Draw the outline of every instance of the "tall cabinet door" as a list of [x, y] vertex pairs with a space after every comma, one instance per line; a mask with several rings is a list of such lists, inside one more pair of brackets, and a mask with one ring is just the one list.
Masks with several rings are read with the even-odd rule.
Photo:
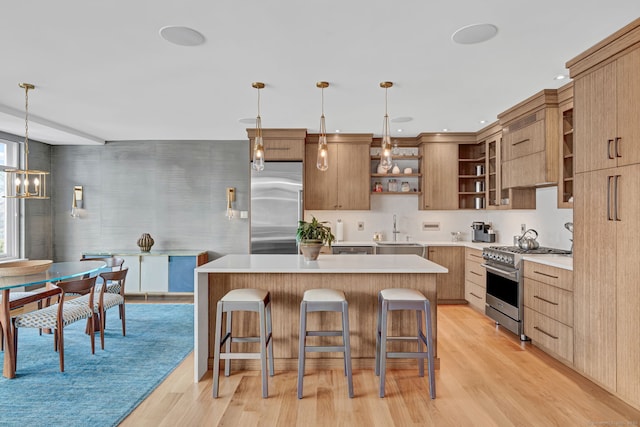
[[316, 165], [317, 161], [317, 144], [306, 144], [305, 151], [305, 159], [304, 166], [305, 170], [304, 179], [304, 208], [307, 210], [330, 210], [337, 209], [337, 197], [336, 193], [337, 183], [337, 177], [336, 168], [338, 167], [337, 160], [338, 156], [337, 152], [338, 148], [337, 144], [329, 144], [328, 150], [329, 152], [329, 169], [323, 172], [317, 169]]
[[458, 209], [458, 144], [452, 143], [425, 143], [423, 146], [423, 160], [424, 170], [423, 175], [424, 179], [423, 186], [423, 202], [419, 209], [436, 210], [449, 210]]
[[640, 186], [640, 164], [618, 168], [616, 173], [618, 181], [617, 204], [617, 295], [616, 299], [617, 311], [617, 392], [624, 398], [632, 402], [640, 402], [640, 266], [638, 259], [638, 238], [640, 234], [640, 198], [637, 193]]
[[640, 101], [640, 53], [640, 49], [637, 49], [619, 58], [616, 62], [617, 74], [616, 80], [617, 86], [617, 127], [618, 147], [617, 158], [618, 166], [640, 163]]
[[370, 187], [369, 183], [370, 165], [370, 159], [369, 144], [346, 144], [330, 144], [338, 149], [337, 172], [337, 185], [336, 190], [338, 197], [337, 199], [338, 209], [347, 210], [370, 210]]
[[577, 174], [575, 178], [574, 225], [574, 265], [580, 267], [574, 270], [574, 364], [577, 369], [611, 390], [616, 390], [616, 314], [615, 310], [616, 290], [616, 223], [613, 219], [614, 183], [615, 169], [606, 169], [593, 172]]
[[614, 141], [616, 134], [616, 62], [605, 66], [574, 81], [574, 128], [575, 140], [579, 142], [575, 150], [575, 172], [579, 173], [587, 171], [603, 169], [616, 166]]

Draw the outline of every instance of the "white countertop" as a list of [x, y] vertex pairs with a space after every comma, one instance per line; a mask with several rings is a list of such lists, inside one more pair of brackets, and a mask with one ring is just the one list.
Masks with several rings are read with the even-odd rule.
[[337, 255], [321, 254], [317, 261], [305, 262], [302, 255], [285, 255], [239, 254], [237, 255], [227, 255], [196, 268], [196, 273], [448, 273], [446, 268], [416, 255]]
[[[400, 245], [404, 243], [411, 244], [419, 244], [425, 246], [458, 246], [481, 250], [486, 247], [494, 245], [498, 245], [495, 242], [491, 243], [464, 241], [455, 242], [449, 241], [411, 241], [407, 242], [400, 241], [395, 242]], [[377, 242], [370, 240], [372, 241], [349, 241], [333, 242], [331, 246], [367, 246], [371, 247], [376, 246]]]
[[573, 270], [573, 257], [564, 255], [526, 255], [522, 258], [526, 261], [528, 261], [551, 266], [568, 270]]

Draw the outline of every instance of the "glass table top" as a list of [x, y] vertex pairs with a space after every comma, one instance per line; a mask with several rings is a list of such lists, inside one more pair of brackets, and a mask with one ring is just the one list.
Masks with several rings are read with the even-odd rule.
[[29, 286], [70, 279], [82, 276], [86, 274], [97, 274], [100, 270], [106, 266], [106, 263], [101, 261], [73, 261], [71, 262], [60, 262], [52, 263], [49, 269], [42, 273], [29, 275], [0, 277], [0, 290], [8, 289], [25, 286]]

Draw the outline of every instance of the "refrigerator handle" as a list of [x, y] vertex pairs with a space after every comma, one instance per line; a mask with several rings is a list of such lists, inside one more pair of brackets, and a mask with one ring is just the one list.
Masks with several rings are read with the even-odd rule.
[[298, 193], [298, 198], [297, 202], [298, 206], [298, 221], [302, 221], [303, 219], [304, 212], [303, 211], [303, 190], [299, 190]]

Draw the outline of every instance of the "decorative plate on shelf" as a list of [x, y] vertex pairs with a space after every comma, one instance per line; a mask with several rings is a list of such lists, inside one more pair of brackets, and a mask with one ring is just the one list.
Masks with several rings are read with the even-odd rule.
[[0, 277], [9, 276], [18, 276], [35, 274], [44, 272], [48, 270], [52, 264], [52, 260], [29, 260], [25, 261], [17, 261], [4, 263], [0, 263]]

